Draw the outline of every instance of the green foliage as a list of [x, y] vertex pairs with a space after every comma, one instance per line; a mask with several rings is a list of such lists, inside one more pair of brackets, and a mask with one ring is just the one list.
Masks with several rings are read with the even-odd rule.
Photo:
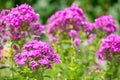
[[[117, 62], [117, 60], [114, 60], [112, 63], [107, 62], [108, 66], [105, 66], [102, 70], [98, 71], [95, 70], [91, 67], [98, 65], [96, 61], [96, 56], [95, 54], [96, 52], [99, 48], [102, 41], [102, 38], [104, 33], [99, 33], [98, 31], [98, 37], [94, 40], [92, 44], [88, 45], [86, 44], [87, 38], [84, 34], [80, 32], [81, 35], [80, 35], [83, 40], [78, 49], [78, 50], [72, 45], [71, 44], [71, 40], [61, 38], [58, 43], [50, 43], [54, 49], [59, 55], [61, 57], [61, 61], [60, 64], [56, 65], [53, 65], [53, 69], [46, 70], [44, 74], [42, 75], [44, 78], [44, 80], [120, 80], [119, 73], [120, 75], [120, 66]], [[47, 19], [54, 13], [58, 10], [63, 9], [69, 6], [73, 3], [77, 3], [83, 10], [86, 14], [92, 23], [93, 20], [101, 15], [111, 14], [119, 23], [120, 19], [120, 0], [4, 0], [6, 1], [0, 0], [0, 10], [5, 9], [9, 9], [12, 7], [18, 5], [16, 4], [28, 3], [32, 5], [34, 7], [35, 11], [39, 13], [41, 18], [40, 21], [41, 23], [45, 24]], [[39, 71], [35, 72], [33, 72], [27, 68], [23, 68], [19, 67], [13, 62], [11, 64], [11, 60], [8, 59], [7, 62], [10, 65], [12, 65], [12, 67], [6, 66], [1, 66], [1, 62], [0, 65], [0, 80], [41, 80], [40, 77]], [[49, 42], [48, 41], [48, 38], [44, 35], [40, 40]], [[16, 42], [19, 46], [21, 48], [25, 42], [18, 42], [14, 41], [15, 44]], [[120, 56], [116, 56], [116, 59]], [[120, 35], [120, 32], [117, 33]], [[14, 50], [13, 52], [13, 56], [14, 54]]]

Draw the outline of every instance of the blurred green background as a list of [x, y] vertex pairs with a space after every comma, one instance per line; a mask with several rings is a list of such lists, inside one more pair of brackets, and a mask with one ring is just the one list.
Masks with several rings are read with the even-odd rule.
[[107, 15], [109, 14], [113, 16], [115, 20], [116, 19], [119, 23], [120, 21], [120, 0], [4, 0], [6, 1], [0, 0], [0, 12], [3, 9], [9, 9], [16, 6], [17, 5], [19, 5], [25, 3], [30, 4], [35, 10], [35, 11], [39, 13], [41, 18], [40, 21], [43, 24], [45, 24], [48, 17], [49, 17], [58, 10], [63, 9], [70, 6], [74, 3], [77, 3], [78, 4], [80, 8], [82, 8], [84, 12], [87, 16], [91, 22], [93, 22], [95, 18], [96, 18], [102, 15]]
[[[120, 22], [120, 0], [4, 0], [6, 1], [0, 0], [0, 11], [3, 9], [12, 9], [10, 8], [15, 7], [18, 5], [26, 3], [31, 5], [35, 10], [36, 12], [40, 14], [40, 22], [43, 24], [45, 24], [47, 19], [58, 10], [60, 10], [70, 6], [74, 3], [76, 3], [78, 4], [80, 8], [82, 8], [84, 12], [87, 16], [89, 20], [89, 21], [93, 22], [95, 18], [96, 18], [102, 15], [112, 15], [114, 19], [116, 19], [119, 24]], [[89, 78], [93, 77], [94, 78], [91, 79], [86, 79], [89, 80], [97, 80], [101, 78], [99, 77], [103, 77], [105, 75], [105, 71], [104, 71], [100, 73], [91, 73], [91, 65], [96, 65], [95, 57], [94, 53], [95, 55], [96, 50], [100, 49], [99, 48], [99, 46], [102, 40], [98, 39], [97, 38], [94, 42], [94, 44], [90, 46], [86, 46], [85, 43], [81, 44], [81, 54], [78, 54], [76, 58], [77, 58], [75, 62], [72, 62], [72, 59], [70, 64], [70, 62], [71, 56], [68, 61], [67, 62], [66, 57], [64, 61], [63, 59], [63, 63], [56, 65], [56, 67], [52, 70], [47, 70], [49, 71], [45, 73], [48, 73], [54, 80], [58, 80], [58, 79], [58, 78], [54, 76], [62, 77], [59, 80], [63, 80], [63, 78], [71, 78], [81, 78], [75, 80], [81, 80], [79, 79], [86, 80], [85, 77]], [[61, 57], [62, 58], [64, 59], [64, 55], [65, 56], [68, 56], [64, 54], [61, 53], [70, 53], [72, 55], [73, 52], [71, 48], [69, 48], [69, 45], [65, 44], [60, 46], [63, 46], [60, 48], [55, 46], [55, 49], [58, 48], [58, 52]], [[118, 33], [120, 36], [120, 29]], [[57, 75], [55, 75], [59, 73], [61, 74]], [[110, 75], [110, 76], [114, 74], [114, 73]], [[103, 79], [101, 80], [105, 80], [107, 79]], [[113, 71], [111, 70], [110, 70], [111, 72]], [[108, 74], [110, 74], [109, 71]], [[116, 74], [118, 76], [116, 72], [115, 72]], [[22, 74], [24, 75], [26, 73]], [[101, 35], [100, 32], [99, 34]], [[90, 71], [89, 69], [90, 66]], [[22, 71], [24, 72], [26, 71]], [[50, 80], [49, 78], [48, 80]], [[117, 78], [116, 80], [118, 80]], [[68, 50], [70, 51], [67, 51]]]

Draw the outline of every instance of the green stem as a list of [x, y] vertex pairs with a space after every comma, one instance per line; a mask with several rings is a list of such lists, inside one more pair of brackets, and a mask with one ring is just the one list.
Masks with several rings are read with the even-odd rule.
[[37, 73], [39, 74], [38, 77], [39, 80], [44, 80], [44, 76], [43, 75], [45, 70], [42, 66], [38, 71]]
[[12, 74], [12, 78], [14, 78], [14, 74], [13, 69], [14, 68], [13, 63], [13, 49], [12, 51], [13, 47], [13, 42], [11, 41], [12, 42], [11, 47], [11, 52], [10, 50], [11, 54], [10, 60], [11, 62], [11, 68]]

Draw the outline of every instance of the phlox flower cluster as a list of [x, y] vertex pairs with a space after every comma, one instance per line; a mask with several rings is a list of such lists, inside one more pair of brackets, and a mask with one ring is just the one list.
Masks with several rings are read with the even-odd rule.
[[80, 28], [82, 28], [82, 25], [84, 21], [87, 21], [87, 19], [85, 15], [82, 10], [82, 9], [79, 8], [77, 4], [73, 4], [72, 6], [63, 10], [59, 11], [58, 11], [53, 15], [49, 18], [48, 17], [48, 22], [51, 23], [47, 26], [49, 26], [48, 29], [49, 29], [49, 33], [53, 33], [57, 31], [55, 30], [59, 31], [57, 30], [63, 31], [61, 32], [68, 31], [69, 33], [70, 27], [68, 26], [72, 25], [74, 27], [71, 29], [74, 29], [78, 31], [79, 31]]
[[8, 41], [9, 40], [8, 33], [8, 29], [6, 27], [7, 25], [5, 19], [6, 19], [6, 15], [11, 11], [8, 10], [2, 10], [0, 13], [0, 52], [3, 48], [4, 43]]
[[70, 27], [68, 27], [72, 25], [73, 27], [73, 29], [77, 30], [78, 32], [81, 27], [82, 29], [82, 23], [87, 20], [86, 16], [85, 15], [82, 10], [82, 9], [79, 8], [77, 4], [73, 4], [72, 6], [63, 10], [59, 11], [58, 11], [48, 19], [49, 24], [50, 22], [48, 29], [49, 27], [49, 33], [53, 33], [57, 30], [61, 29], [61, 31], [66, 31], [70, 30]]
[[79, 30], [83, 28], [83, 24], [86, 20], [87, 22], [87, 18], [81, 8], [79, 8], [77, 4], [73, 4], [72, 6], [63, 10], [59, 11], [58, 11], [48, 19], [49, 24], [47, 25], [48, 27], [48, 33], [52, 35], [53, 36], [57, 36], [54, 34], [61, 33], [59, 34], [64, 33], [66, 33], [68, 37], [74, 40], [75, 45], [79, 45], [77, 44], [80, 43], [81, 40], [79, 38]]
[[59, 57], [48, 43], [35, 40], [34, 41], [28, 42], [23, 46], [22, 51], [21, 53], [17, 53], [14, 57], [15, 62], [20, 66], [24, 66], [27, 65], [34, 71], [38, 69], [39, 68], [47, 69], [48, 68], [52, 68], [52, 64], [54, 63], [58, 64], [60, 61], [60, 57]]
[[[4, 17], [5, 18], [1, 20], [4, 20], [5, 25], [8, 29], [8, 31], [10, 35], [11, 39], [16, 40], [23, 40], [27, 37], [31, 35], [29, 34], [33, 35], [39, 35], [40, 36], [42, 32], [40, 31], [44, 30], [43, 26], [40, 24], [35, 23], [39, 20], [39, 14], [35, 13], [34, 9], [29, 5], [27, 4], [23, 4], [21, 5], [16, 7], [11, 9], [12, 10], [6, 10], [9, 11]], [[34, 34], [33, 34], [33, 30], [34, 30]]]
[[115, 20], [111, 17], [113, 16], [109, 15], [107, 16], [102, 16], [96, 19], [95, 18], [95, 22], [96, 28], [100, 29], [102, 31], [108, 33], [106, 34], [110, 34], [117, 31], [117, 27], [115, 25]]
[[110, 34], [112, 35], [107, 36], [103, 41], [100, 48], [97, 52], [98, 61], [99, 60], [112, 60], [114, 57], [114, 55], [118, 55], [120, 52], [120, 36], [114, 34]]
[[8, 15], [8, 19], [7, 20], [9, 23], [9, 25], [14, 27], [17, 28], [22, 27], [20, 26], [25, 25], [23, 24], [26, 20], [26, 23], [32, 23], [36, 22], [39, 18], [39, 14], [37, 14], [33, 11], [35, 10], [29, 5], [27, 4], [23, 4], [21, 5], [11, 9], [10, 13]]
[[115, 24], [115, 20], [111, 17], [113, 16], [110, 15], [106, 16], [102, 16], [98, 18], [96, 18], [94, 23], [86, 22], [85, 21], [84, 28], [84, 29], [87, 35], [89, 35], [91, 32], [99, 30], [106, 33], [108, 35], [117, 31], [118, 29], [116, 25]]

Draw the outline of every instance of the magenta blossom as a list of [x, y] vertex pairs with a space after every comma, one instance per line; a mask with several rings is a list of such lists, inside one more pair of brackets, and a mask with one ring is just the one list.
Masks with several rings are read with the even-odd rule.
[[0, 28], [0, 32], [4, 33], [2, 35], [4, 34], [5, 37], [9, 35], [7, 34], [9, 34], [10, 39], [15, 40], [24, 40], [28, 37], [31, 37], [32, 35], [36, 35], [40, 37], [42, 33], [43, 29], [44, 31], [44, 26], [43, 26], [40, 24], [35, 23], [39, 20], [39, 14], [35, 13], [34, 9], [29, 5], [27, 4], [23, 4], [21, 5], [16, 7], [11, 9], [12, 10], [3, 10], [0, 15], [0, 26], [3, 26]]
[[114, 59], [114, 55], [119, 55], [120, 51], [120, 44], [119, 46], [120, 42], [120, 36], [114, 34], [110, 34], [112, 35], [107, 36], [103, 41], [101, 45], [99, 50], [97, 52], [98, 62], [101, 62], [101, 60], [109, 60], [110, 61]]
[[69, 37], [74, 39], [79, 37], [78, 32], [74, 30], [71, 30], [68, 34]]
[[63, 33], [67, 34], [64, 36], [67, 36], [71, 38], [71, 37], [75, 37], [75, 38], [79, 36], [79, 30], [83, 28], [83, 23], [87, 21], [87, 18], [81, 8], [79, 8], [77, 4], [73, 4], [72, 6], [63, 10], [58, 11], [54, 14], [48, 19], [48, 23], [47, 27], [48, 29], [48, 33], [51, 34], [51, 35], [57, 37], [55, 36], [59, 37], [55, 34], [59, 34], [57, 33], [61, 34], [65, 34]]
[[34, 71], [38, 69], [40, 67], [48, 68], [52, 68], [52, 64], [54, 63], [58, 64], [60, 61], [60, 57], [59, 57], [48, 43], [35, 40], [30, 42], [29, 42], [24, 45], [22, 49], [22, 52], [21, 53], [17, 53], [14, 57], [15, 62], [20, 66], [23, 66], [29, 64], [28, 66]]
[[79, 47], [81, 42], [82, 41], [78, 38], [76, 38], [73, 42], [74, 46]]
[[98, 29], [107, 33], [108, 34], [110, 34], [117, 31], [118, 29], [115, 24], [115, 20], [113, 19], [111, 15], [107, 16], [102, 16], [96, 19], [95, 20], [96, 29]]
[[58, 37], [50, 37], [49, 40], [50, 42], [54, 42], [58, 41]]

